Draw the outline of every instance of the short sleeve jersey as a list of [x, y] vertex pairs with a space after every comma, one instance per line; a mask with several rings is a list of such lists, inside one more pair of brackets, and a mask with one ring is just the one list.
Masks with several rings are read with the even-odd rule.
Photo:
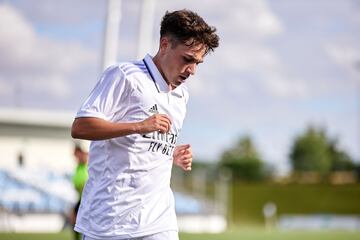
[[133, 134], [122, 137], [99, 141], [92, 141], [90, 147], [88, 168], [89, 178], [83, 191], [82, 200], [79, 210], [75, 230], [95, 239], [123, 239], [144, 236], [164, 231], [178, 230], [176, 219], [173, 194], [170, 188], [170, 181], [172, 165], [172, 156], [182, 125], [185, 116], [188, 93], [186, 86], [182, 84], [170, 92], [168, 85], [158, 70], [149, 54], [141, 61], [122, 63], [108, 68], [79, 110], [76, 117], [94, 117], [117, 123], [142, 121], [156, 113], [165, 114], [171, 118], [172, 122], [170, 131], [165, 134], [154, 132], [146, 134]]

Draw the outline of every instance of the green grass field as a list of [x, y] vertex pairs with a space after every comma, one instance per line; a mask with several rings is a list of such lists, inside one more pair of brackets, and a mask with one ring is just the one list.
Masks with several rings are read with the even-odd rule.
[[256, 228], [249, 228], [251, 229], [246, 229], [231, 231], [226, 232], [222, 234], [181, 234], [180, 237], [181, 240], [360, 240], [360, 232], [350, 232], [328, 231], [316, 232], [310, 231], [306, 232], [302, 231], [265, 231], [264, 229]]
[[[360, 231], [356, 232], [322, 231], [324, 232], [302, 231], [303, 232], [294, 231], [290, 231], [282, 232], [274, 231], [270, 232], [260, 228], [251, 228], [247, 229], [238, 229], [233, 231], [229, 231], [222, 234], [180, 234], [180, 240], [360, 240]], [[3, 240], [72, 240], [70, 231], [65, 231], [58, 234], [18, 234], [0, 233], [0, 239]]]

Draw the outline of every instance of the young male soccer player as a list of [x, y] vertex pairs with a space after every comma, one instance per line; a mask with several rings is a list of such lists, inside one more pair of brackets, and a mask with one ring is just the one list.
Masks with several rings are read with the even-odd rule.
[[188, 10], [166, 12], [161, 23], [159, 50], [154, 57], [147, 55], [142, 61], [128, 62], [109, 67], [104, 73], [92, 92], [78, 112], [72, 127], [72, 137], [92, 140], [89, 156], [89, 178], [83, 192], [75, 229], [83, 234], [86, 240], [101, 239], [175, 240], [179, 238], [175, 212], [173, 194], [170, 188], [170, 179], [173, 162], [187, 171], [191, 170], [192, 155], [190, 145], [176, 145], [185, 115], [188, 96], [187, 88], [183, 84], [190, 75], [194, 74], [197, 66], [208, 52], [218, 47], [219, 38], [215, 33], [215, 28], [210, 26], [197, 14]]

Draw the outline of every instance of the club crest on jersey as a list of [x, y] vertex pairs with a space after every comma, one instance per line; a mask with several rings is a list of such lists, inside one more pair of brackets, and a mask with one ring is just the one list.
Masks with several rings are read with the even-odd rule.
[[148, 110], [150, 113], [157, 114], [159, 113], [158, 108], [156, 103], [155, 105], [154, 105]]

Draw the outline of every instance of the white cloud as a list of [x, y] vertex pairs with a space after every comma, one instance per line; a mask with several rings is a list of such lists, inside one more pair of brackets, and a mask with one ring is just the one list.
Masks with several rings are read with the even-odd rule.
[[68, 97], [71, 90], [71, 86], [69, 82], [64, 80], [64, 76], [60, 73], [53, 73], [53, 75], [52, 76], [50, 73], [46, 75], [46, 84], [44, 87], [44, 80], [43, 76], [33, 77], [32, 77], [31, 81], [23, 81], [22, 83], [22, 87], [35, 94], [38, 92], [43, 92], [46, 87], [46, 91], [52, 94], [53, 97], [61, 99], [65, 99]]
[[217, 83], [216, 83], [210, 79], [201, 79], [200, 77], [196, 76], [197, 77], [192, 77], [188, 79], [187, 84], [191, 93], [191, 95], [192, 95], [203, 98], [208, 98], [216, 95], [217, 93], [218, 95]]
[[280, 61], [275, 52], [271, 49], [263, 44], [263, 43], [247, 41], [235, 41], [231, 38], [225, 37], [220, 48], [215, 50], [217, 61], [221, 63], [221, 65], [231, 70], [236, 71], [259, 71], [257, 72], [273, 69], [280, 69]]
[[14, 90], [13, 85], [11, 83], [7, 82], [3, 79], [2, 79], [0, 75], [0, 96], [2, 96], [8, 98], [13, 94]]
[[107, 1], [97, 0], [79, 0], [75, 1], [71, 0], [67, 0], [57, 1], [55, 4], [53, 1], [43, 0], [36, 0], [36, 5], [33, 1], [25, 0], [13, 0], [13, 5], [21, 7], [22, 11], [21, 12], [26, 18], [30, 18], [36, 22], [46, 22], [52, 24], [57, 24], [57, 23], [73, 25], [78, 23], [82, 24], [82, 23], [91, 21], [95, 19], [102, 18], [105, 16], [106, 4]]
[[[75, 42], [62, 42], [57, 40], [46, 38], [36, 33], [33, 26], [20, 14], [18, 10], [10, 5], [4, 4], [0, 4], [0, 52], [2, 57], [0, 59], [0, 77], [1, 81], [7, 81], [16, 82], [24, 85], [23, 87], [26, 91], [40, 94], [45, 93], [56, 98], [64, 99], [71, 94], [71, 76], [81, 69], [87, 66], [93, 66], [95, 61], [95, 53]], [[3, 82], [2, 85], [7, 85]]]
[[308, 96], [312, 93], [310, 87], [304, 80], [292, 78], [286, 78], [285, 74], [277, 73], [272, 74], [263, 74], [261, 82], [265, 92], [274, 97], [285, 98], [289, 99], [294, 98], [303, 98]]
[[[284, 31], [283, 26], [281, 22], [271, 10], [268, 5], [266, 1], [261, 1], [244, 0], [240, 1], [232, 1], [228, 3], [231, 9], [227, 8], [222, 8], [224, 17], [220, 23], [225, 33], [225, 31], [240, 38], [265, 38], [276, 35]], [[220, 4], [224, 4], [222, 1]]]
[[333, 61], [345, 70], [348, 75], [349, 73], [351, 83], [360, 86], [360, 49], [359, 44], [355, 45], [347, 44], [346, 43], [340, 44], [328, 43], [330, 44], [325, 45], [325, 50], [326, 52]]
[[0, 50], [3, 56], [7, 56], [0, 58], [1, 66], [8, 67], [16, 61], [22, 63], [22, 61], [27, 62], [31, 60], [32, 46], [35, 41], [35, 35], [34, 31], [31, 27], [21, 15], [14, 8], [9, 5], [1, 4], [0, 7]]

